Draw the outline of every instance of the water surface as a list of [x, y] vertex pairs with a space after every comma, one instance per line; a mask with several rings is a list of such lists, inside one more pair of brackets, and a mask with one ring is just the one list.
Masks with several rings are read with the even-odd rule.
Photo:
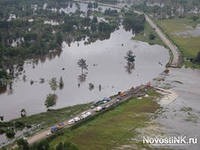
[[[28, 114], [28, 115], [46, 111], [44, 104], [47, 94], [52, 93], [52, 91], [49, 85], [49, 80], [54, 77], [56, 77], [58, 81], [61, 76], [64, 82], [64, 88], [61, 90], [57, 89], [55, 92], [58, 96], [57, 104], [54, 108], [59, 108], [71, 105], [83, 103], [101, 99], [106, 96], [110, 96], [117, 93], [118, 91], [125, 90], [133, 86], [137, 86], [141, 84], [144, 84], [151, 80], [164, 70], [165, 66], [169, 58], [168, 50], [161, 46], [153, 45], [153, 46], [143, 42], [135, 41], [131, 40], [132, 34], [131, 32], [127, 32], [121, 28], [113, 33], [112, 32], [110, 39], [102, 41], [98, 41], [89, 45], [84, 45], [84, 41], [72, 43], [70, 47], [64, 42], [63, 45], [63, 50], [61, 54], [52, 59], [48, 59], [40, 61], [36, 64], [29, 60], [24, 65], [25, 72], [15, 79], [12, 86], [12, 90], [8, 90], [4, 93], [0, 95], [0, 114], [4, 116], [6, 120], [18, 117], [20, 116], [20, 109], [25, 108]], [[132, 50], [136, 56], [135, 68], [132, 73], [128, 73], [125, 67], [127, 62], [124, 58], [128, 50]], [[78, 80], [82, 70], [78, 67], [77, 62], [80, 58], [86, 59], [88, 66], [88, 70], [84, 71], [86, 75], [86, 79], [83, 83]], [[89, 83], [94, 84], [94, 90], [89, 90]], [[41, 78], [45, 79], [44, 84], [40, 83]], [[26, 75], [26, 81], [23, 81], [23, 76]], [[103, 88], [99, 92], [99, 84]], [[31, 80], [35, 81], [32, 85], [30, 84]], [[80, 87], [77, 85], [80, 84]]]

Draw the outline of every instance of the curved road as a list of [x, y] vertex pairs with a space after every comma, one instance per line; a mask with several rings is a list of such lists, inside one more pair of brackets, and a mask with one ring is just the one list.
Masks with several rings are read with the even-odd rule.
[[[171, 57], [169, 64], [169, 67], [180, 67], [181, 63], [181, 57], [180, 53], [178, 49], [166, 36], [153, 21], [148, 15], [144, 14], [146, 20], [159, 36], [164, 43], [165, 44], [168, 46], [172, 54]], [[49, 132], [50, 132], [50, 128], [47, 129], [42, 131], [28, 138], [27, 140], [29, 144], [32, 144], [42, 139], [46, 138]], [[122, 8], [122, 6], [111, 5], [103, 4], [110, 7], [118, 8]], [[71, 126], [67, 124], [67, 121], [65, 121], [64, 124], [65, 124], [65, 128], [68, 127], [70, 127]], [[142, 14], [144, 13], [138, 12], [140, 11], [135, 11], [135, 13]], [[111, 103], [116, 101], [116, 99], [115, 99], [111, 101]], [[130, 97], [123, 99], [126, 100]], [[97, 114], [93, 112], [93, 115]]]
[[166, 36], [153, 21], [148, 15], [144, 14], [145, 16], [145, 18], [146, 20], [155, 31], [163, 42], [164, 44], [168, 46], [172, 54], [171, 54], [170, 58], [169, 67], [175, 67], [173, 68], [181, 67], [181, 55], [179, 50], [178, 49]]

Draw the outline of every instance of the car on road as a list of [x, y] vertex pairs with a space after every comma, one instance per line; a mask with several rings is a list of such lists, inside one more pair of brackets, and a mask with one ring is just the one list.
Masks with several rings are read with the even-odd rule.
[[46, 135], [47, 136], [49, 136], [53, 133], [50, 132], [49, 131]]
[[70, 119], [69, 121], [68, 119], [68, 125], [74, 124], [75, 122], [75, 120], [74, 119]]
[[77, 122], [82, 119], [80, 117], [76, 117], [75, 116], [74, 121]]
[[52, 132], [50, 133], [54, 133], [58, 130], [57, 126], [52, 126], [50, 130]]
[[98, 106], [93, 109], [97, 112], [98, 112], [102, 110], [103, 108], [100, 106]]

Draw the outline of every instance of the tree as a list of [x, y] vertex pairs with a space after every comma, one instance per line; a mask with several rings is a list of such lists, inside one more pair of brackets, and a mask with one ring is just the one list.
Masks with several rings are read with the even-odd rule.
[[25, 111], [27, 110], [23, 109], [19, 112], [21, 112], [21, 117], [26, 117], [27, 112]]
[[6, 130], [6, 137], [9, 138], [14, 138], [15, 134], [14, 129], [11, 128], [11, 129]]
[[129, 50], [126, 55], [125, 58], [127, 61], [127, 65], [125, 67], [128, 73], [131, 74], [133, 69], [135, 68], [135, 62], [134, 64], [135, 60], [135, 55], [132, 54], [134, 53], [130, 50]]
[[47, 95], [47, 97], [45, 101], [45, 106], [48, 108], [54, 106], [56, 104], [57, 96], [56, 94], [51, 94]]
[[94, 6], [93, 5], [91, 2], [89, 2], [87, 7], [90, 9]]
[[77, 63], [78, 65], [81, 69], [82, 75], [83, 73], [84, 68], [86, 70], [88, 70], [88, 65], [86, 64], [86, 60], [82, 58], [80, 59], [79, 59]]
[[150, 32], [149, 37], [150, 40], [154, 40], [156, 37], [152, 32], [151, 34]]
[[199, 51], [195, 59], [195, 62], [200, 63], [200, 51]]
[[135, 55], [132, 54], [134, 53], [130, 50], [129, 50], [126, 55], [125, 58], [129, 63], [134, 63], [135, 61]]
[[19, 150], [29, 150], [29, 146], [27, 141], [21, 138], [22, 139], [17, 140], [17, 144], [19, 148]]
[[51, 88], [54, 92], [54, 94], [56, 90], [58, 85], [57, 84], [56, 78], [52, 78], [49, 82], [49, 84]]
[[60, 89], [63, 89], [64, 85], [64, 83], [62, 77], [60, 77], [59, 86]]

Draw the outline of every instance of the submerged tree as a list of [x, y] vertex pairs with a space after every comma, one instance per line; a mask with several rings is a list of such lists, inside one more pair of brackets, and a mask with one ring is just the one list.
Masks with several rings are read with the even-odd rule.
[[[87, 75], [85, 74], [82, 74], [78, 75], [78, 78], [79, 84], [83, 82], [85, 82]], [[80, 85], [79, 86], [80, 88]]]
[[125, 58], [127, 61], [127, 62], [132, 63], [136, 62], [135, 61], [135, 57], [137, 56], [133, 55], [133, 52], [130, 50], [129, 50], [126, 55]]
[[127, 61], [127, 65], [125, 67], [128, 73], [131, 74], [133, 69], [135, 68], [135, 56], [131, 50], [129, 50], [126, 55], [125, 58]]
[[51, 94], [47, 95], [47, 97], [45, 101], [45, 106], [48, 108], [54, 106], [56, 104], [57, 96], [56, 94]]
[[54, 94], [58, 86], [57, 83], [56, 78], [52, 78], [49, 82], [49, 84], [51, 88], [54, 92]]
[[62, 77], [60, 77], [59, 85], [59, 89], [63, 89], [64, 85], [64, 83]]
[[79, 59], [77, 63], [78, 65], [81, 69], [81, 73], [83, 74], [83, 70], [86, 69], [84, 70], [88, 70], [88, 65], [86, 64], [86, 60], [82, 58], [80, 59]]
[[21, 117], [26, 117], [27, 113], [25, 109], [21, 109], [20, 113], [21, 111]]

